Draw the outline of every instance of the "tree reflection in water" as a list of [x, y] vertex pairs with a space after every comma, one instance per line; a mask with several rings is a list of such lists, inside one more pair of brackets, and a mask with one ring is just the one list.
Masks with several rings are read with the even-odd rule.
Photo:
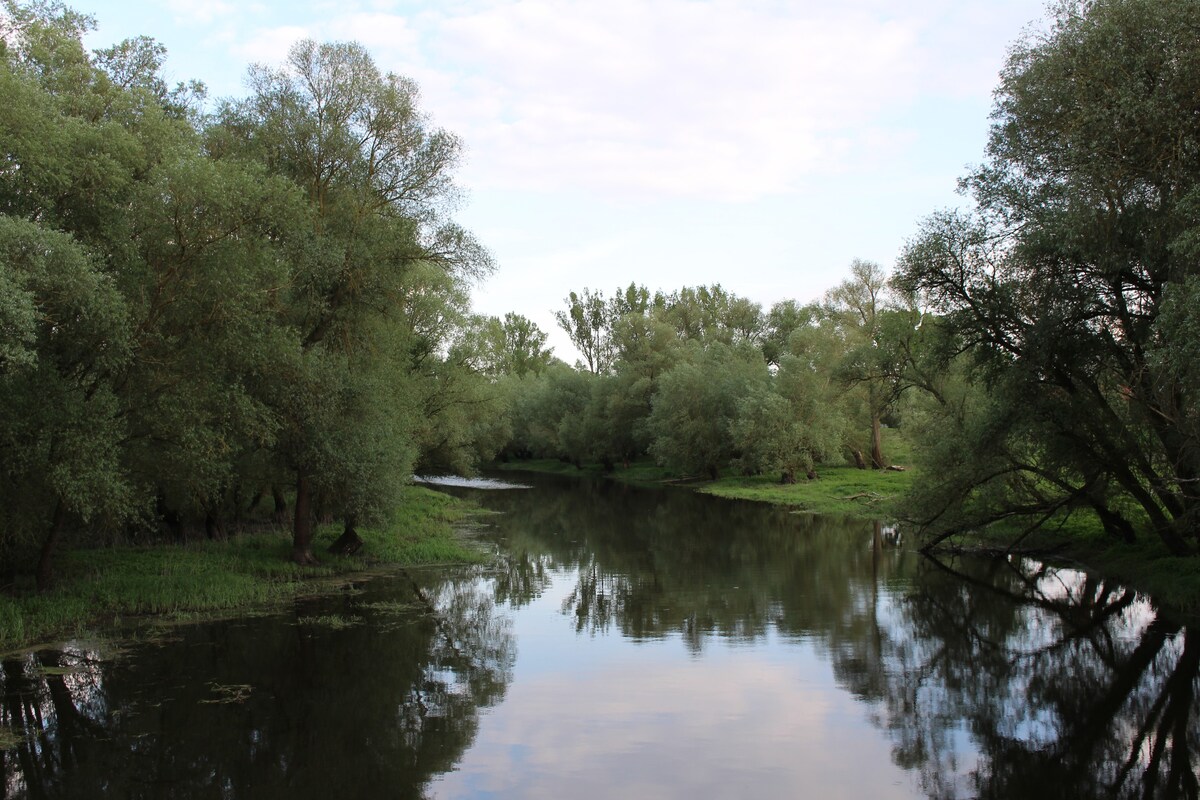
[[[262, 797], [421, 796], [434, 776], [453, 769], [477, 735], [479, 708], [499, 702], [511, 682], [516, 648], [508, 616], [552, 595], [566, 635], [557, 643], [537, 642], [543, 658], [556, 647], [577, 648], [579, 635], [640, 642], [664, 640], [654, 651], [659, 675], [671, 674], [666, 652], [681, 643], [681, 663], [704, 657], [716, 640], [743, 645], [719, 658], [729, 679], [753, 681], [764, 649], [774, 665], [802, 658], [829, 662], [836, 684], [862, 703], [865, 715], [889, 737], [894, 761], [914, 774], [924, 794], [936, 798], [1196, 797], [1198, 635], [1119, 584], [1030, 561], [926, 560], [899, 547], [897, 530], [676, 492], [649, 492], [608, 484], [548, 482], [539, 490], [477, 497], [491, 509], [501, 558], [485, 571], [431, 573], [418, 581], [370, 582], [363, 594], [299, 603], [290, 622], [276, 618], [182, 628], [171, 646], [137, 648], [116, 663], [82, 647], [24, 656], [4, 664], [0, 725], [35, 734], [2, 754], [0, 797]], [[576, 676], [555, 674], [553, 662], [533, 670], [560, 688]], [[333, 615], [355, 624], [337, 628], [306, 621]], [[523, 684], [523, 698], [540, 696]]]
[[[882, 629], [882, 690], [877, 696], [886, 706], [885, 723], [897, 741], [896, 755], [900, 762], [920, 770], [929, 796], [954, 796], [957, 788], [982, 798], [1037, 797], [1197, 797], [1197, 677], [1200, 649], [1196, 633], [1161, 615], [1146, 598], [1118, 585], [1067, 569], [1056, 569], [1033, 561], [948, 563], [930, 560], [916, 588], [896, 604], [894, 615]], [[968, 733], [983, 756], [981, 763], [963, 771], [955, 738]], [[967, 787], [955, 787], [947, 778], [964, 771]]]
[[[615, 630], [635, 639], [677, 636], [696, 654], [713, 638], [764, 641], [770, 630], [815, 644], [828, 654], [839, 682], [874, 709], [873, 718], [893, 737], [895, 762], [918, 773], [929, 797], [1197, 797], [1199, 635], [1159, 613], [1148, 599], [1113, 582], [1031, 561], [962, 560], [948, 564], [901, 551], [897, 529], [816, 517], [802, 520], [775, 509], [712, 501], [686, 493], [655, 494], [593, 483], [560, 495], [508, 498], [509, 521], [500, 523], [509, 546], [509, 574], [545, 576], [554, 569], [574, 571], [575, 578], [561, 605], [576, 631], [594, 634]], [[527, 580], [532, 596], [546, 590], [544, 580]]]
[[189, 626], [178, 631], [181, 640], [162, 647], [138, 647], [115, 661], [79, 645], [5, 661], [1, 726], [26, 732], [18, 746], [3, 752], [0, 798], [113, 797], [367, 797], [420, 797], [430, 777], [450, 769], [475, 736], [479, 708], [500, 701], [510, 680], [515, 648], [507, 618], [497, 614], [491, 594], [478, 580], [431, 579], [422, 591], [437, 613], [430, 614], [402, 582], [389, 582], [386, 595], [367, 587], [366, 594], [300, 602], [292, 624], [277, 617], [234, 623]]

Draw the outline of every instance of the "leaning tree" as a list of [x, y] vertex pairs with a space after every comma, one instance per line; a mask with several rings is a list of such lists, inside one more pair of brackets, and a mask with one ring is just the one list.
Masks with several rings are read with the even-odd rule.
[[957, 453], [929, 486], [923, 520], [941, 535], [1013, 515], [1029, 519], [1029, 529], [1072, 508], [1090, 508], [1111, 534], [1127, 540], [1148, 527], [1176, 554], [1194, 551], [1200, 526], [1200, 383], [1187, 359], [1197, 334], [1196, 289], [1200, 282], [1197, 254], [1200, 203], [1200, 4], [1158, 0], [1074, 0], [1057, 6], [1048, 28], [1017, 42], [1000, 77], [986, 161], [962, 182], [977, 204], [970, 213], [942, 213], [929, 218], [902, 258], [899, 281], [937, 313], [987, 391], [988, 407], [946, 409], [942, 437], [958, 434]]

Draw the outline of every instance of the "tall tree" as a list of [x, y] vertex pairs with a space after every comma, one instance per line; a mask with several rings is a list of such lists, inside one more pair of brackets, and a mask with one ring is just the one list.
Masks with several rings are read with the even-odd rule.
[[51, 578], [52, 554], [69, 528], [105, 517], [121, 522], [137, 514], [136, 491], [122, 462], [122, 443], [127, 435], [112, 377], [130, 359], [129, 311], [110, 276], [105, 275], [70, 236], [0, 214], [0, 285], [6, 289], [0, 316], [0, 450], [6, 454], [0, 461], [0, 553], [11, 559], [14, 547], [35, 543], [41, 548], [36, 573], [39, 588], [46, 588]]
[[706, 348], [692, 342], [682, 360], [662, 376], [648, 423], [653, 439], [651, 452], [660, 463], [684, 473], [701, 474], [713, 479], [738, 453], [732, 425], [738, 414], [739, 403], [754, 392], [765, 390], [768, 378], [766, 366], [756, 350], [748, 345], [732, 347], [717, 342]]
[[[974, 362], [999, 407], [992, 423], [966, 439], [989, 454], [990, 469], [965, 475], [952, 508], [981, 496], [1006, 496], [1006, 503], [987, 503], [975, 523], [1019, 513], [1037, 523], [1064, 508], [1091, 508], [1113, 535], [1131, 539], [1142, 518], [1174, 553], [1193, 552], [1200, 527], [1200, 442], [1193, 425], [1200, 397], [1164, 336], [1196, 330], [1188, 315], [1163, 314], [1173, 298], [1188, 293], [1198, 274], [1194, 248], [1200, 181], [1200, 130], [1194, 122], [1200, 90], [1200, 5], [1166, 0], [1099, 0], [1059, 4], [1047, 30], [1032, 33], [1015, 46], [1000, 79], [986, 163], [963, 182], [978, 203], [975, 213], [931, 216], [903, 257], [902, 280], [907, 289], [920, 292]], [[940, 507], [926, 518], [936, 529], [951, 507]]]
[[[878, 470], [887, 466], [882, 447], [882, 417], [895, 398], [894, 383], [880, 363], [881, 320], [886, 307], [887, 275], [877, 263], [856, 259], [850, 264], [850, 277], [828, 292], [825, 299], [828, 312], [839, 328], [846, 343], [846, 350], [838, 370], [844, 381], [861, 392], [869, 434], [870, 465]], [[867, 466], [859, 450], [852, 446], [859, 467]]]
[[556, 323], [568, 335], [572, 343], [581, 354], [587, 369], [594, 374], [604, 374], [609, 370], [613, 357], [611, 340], [613, 320], [612, 308], [605, 298], [602, 290], [593, 291], [585, 287], [582, 293], [571, 292], [564, 300], [568, 308], [555, 312]]
[[523, 376], [527, 374], [541, 372], [553, 360], [552, 349], [546, 347], [548, 336], [536, 323], [520, 314], [508, 311], [502, 319], [495, 317], [477, 317], [468, 328], [464, 341], [460, 342], [462, 357], [473, 362], [481, 373], [494, 378], [506, 375]]
[[[283, 417], [279, 450], [296, 481], [293, 560], [311, 563], [314, 503], [319, 494], [336, 498], [351, 532], [353, 521], [386, 508], [388, 491], [409, 468], [415, 453], [410, 434], [380, 415], [382, 409], [393, 409], [392, 419], [404, 419], [413, 405], [379, 375], [399, 375], [412, 356], [435, 351], [429, 332], [445, 330], [436, 312], [420, 331], [404, 313], [412, 293], [454, 291], [455, 284], [490, 270], [490, 259], [476, 241], [447, 217], [457, 197], [452, 175], [461, 147], [455, 136], [430, 126], [417, 107], [417, 87], [411, 80], [380, 72], [365, 49], [356, 43], [319, 44], [306, 40], [295, 44], [282, 68], [255, 67], [251, 72], [252, 97], [223, 110], [221, 124], [209, 134], [210, 150], [218, 157], [252, 156], [294, 181], [308, 198], [308, 230], [290, 233], [290, 251], [294, 273], [284, 307], [285, 320], [297, 330], [300, 353], [277, 373], [274, 402]], [[387, 426], [377, 430], [385, 438], [340, 435], [357, 415]], [[379, 460], [379, 442], [388, 442], [393, 456]], [[450, 277], [449, 283], [431, 279], [430, 271]], [[360, 468], [373, 462], [379, 469]]]

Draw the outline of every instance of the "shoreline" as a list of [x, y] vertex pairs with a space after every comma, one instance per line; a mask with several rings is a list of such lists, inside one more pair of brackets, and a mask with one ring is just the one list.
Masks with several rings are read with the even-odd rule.
[[369, 576], [373, 571], [445, 564], [478, 563], [487, 558], [463, 533], [463, 522], [474, 513], [470, 504], [444, 493], [416, 485], [407, 487], [402, 502], [385, 526], [358, 528], [365, 545], [359, 555], [343, 556], [324, 552], [342, 531], [337, 525], [320, 525], [313, 548], [322, 554], [321, 564], [305, 568], [290, 562], [291, 532], [284, 526], [230, 535], [227, 540], [139, 546], [129, 545], [63, 551], [55, 588], [43, 594], [30, 591], [0, 594], [0, 657], [53, 641], [140, 624], [182, 623], [272, 608], [308, 594], [335, 590], [348, 580]]
[[[715, 481], [683, 479], [645, 461], [605, 472], [599, 464], [576, 466], [551, 459], [499, 462], [491, 466], [501, 471], [546, 473], [605, 478], [631, 484], [684, 486], [698, 492], [729, 498], [776, 504], [808, 513], [847, 516], [862, 519], [888, 518], [894, 511], [893, 503], [911, 486], [915, 471], [887, 472], [843, 466], [821, 468], [816, 479], [787, 485], [766, 477], [724, 477]], [[1168, 613], [1194, 619], [1200, 618], [1200, 555], [1175, 557], [1147, 533], [1132, 545], [1110, 539], [1101, 528], [1078, 515], [1075, 520], [1055, 531], [1042, 531], [1012, 554], [1030, 557], [1113, 580], [1148, 595]], [[1018, 530], [996, 529], [955, 538], [957, 552], [996, 557], [1004, 556]]]

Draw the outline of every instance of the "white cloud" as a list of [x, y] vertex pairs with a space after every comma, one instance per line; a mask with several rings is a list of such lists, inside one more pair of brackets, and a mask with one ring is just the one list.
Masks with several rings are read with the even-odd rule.
[[169, 0], [167, 5], [177, 20], [191, 24], [209, 25], [215, 22], [225, 21], [236, 16], [239, 12], [239, 6], [224, 0]]
[[[872, 170], [904, 158], [914, 138], [913, 109], [922, 99], [986, 95], [1002, 59], [1002, 50], [978, 46], [982, 33], [1027, 17], [1021, 5], [930, 0], [918, 7], [866, 0], [838, 4], [733, 0], [608, 0], [602, 4], [560, 0], [504, 0], [482, 3], [426, 4], [401, 15], [392, 0], [365, 0], [344, 5], [337, 14], [318, 3], [307, 6], [320, 17], [296, 16], [276, 28], [247, 25], [233, 35], [232, 54], [247, 61], [279, 63], [296, 38], [354, 39], [369, 47], [381, 66], [416, 78], [435, 121], [461, 135], [471, 149], [461, 180], [477, 189], [590, 192], [627, 200], [681, 197], [737, 202], [794, 193], [811, 179]], [[235, 13], [227, 1], [187, 6], [206, 20]]]
[[278, 66], [284, 62], [292, 45], [301, 39], [314, 38], [307, 28], [297, 26], [285, 26], [258, 30], [251, 36], [231, 45], [231, 51], [249, 64], [261, 64], [269, 66]]
[[451, 95], [439, 95], [447, 121], [489, 158], [469, 171], [476, 185], [551, 190], [571, 185], [603, 192], [743, 199], [788, 191], [806, 174], [844, 168], [859, 134], [880, 110], [903, 103], [915, 90], [915, 70], [905, 56], [915, 42], [912, 26], [852, 12], [799, 11], [780, 16], [743, 3], [672, 0], [650, 4], [628, 0], [586, 5], [523, 0], [440, 21], [431, 50], [440, 63], [454, 63], [475, 78], [444, 87]]
[[376, 55], [391, 50], [402, 52], [413, 52], [418, 44], [418, 35], [412, 28], [406, 18], [393, 14], [376, 12], [340, 15], [322, 28], [321, 39], [352, 40], [361, 43]]

